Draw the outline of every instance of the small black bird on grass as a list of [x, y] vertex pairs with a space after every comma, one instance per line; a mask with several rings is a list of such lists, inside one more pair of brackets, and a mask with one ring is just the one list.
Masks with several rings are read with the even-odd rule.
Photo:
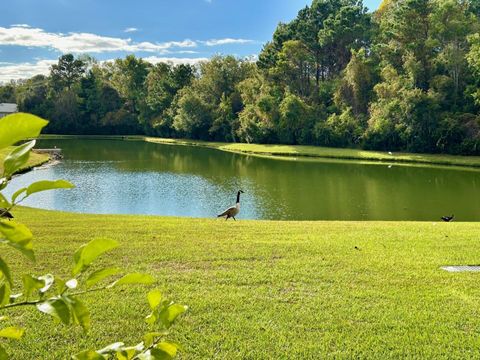
[[0, 208], [0, 216], [1, 218], [5, 218], [10, 220], [14, 218], [12, 214], [4, 208]]
[[451, 216], [444, 216], [440, 219], [443, 220], [445, 222], [450, 222], [456, 217], [453, 215]]

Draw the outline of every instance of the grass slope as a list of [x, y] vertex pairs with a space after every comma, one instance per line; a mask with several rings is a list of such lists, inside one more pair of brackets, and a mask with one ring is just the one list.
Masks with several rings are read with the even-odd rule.
[[136, 140], [175, 145], [180, 145], [199, 146], [213, 148], [224, 151], [264, 156], [285, 157], [301, 157], [331, 159], [358, 160], [373, 162], [403, 163], [441, 165], [463, 166], [470, 167], [480, 167], [480, 156], [459, 156], [440, 154], [424, 154], [402, 153], [395, 153], [391, 155], [387, 152], [333, 148], [314, 146], [292, 145], [277, 145], [233, 143], [208, 142], [202, 141], [179, 139], [173, 139], [137, 136], [120, 136], [116, 135], [110, 136], [102, 136], [50, 135], [42, 135], [43, 139], [67, 138], [117, 139]]
[[[28, 162], [17, 172], [22, 172], [27, 171], [31, 169], [36, 166], [42, 165], [50, 160], [50, 158], [48, 154], [39, 154], [32, 152], [31, 151], [30, 156]], [[0, 149], [0, 173], [3, 173], [3, 160], [10, 152], [13, 148], [14, 147], [7, 147], [9, 148]]]
[[[72, 254], [77, 247], [96, 236], [109, 236], [119, 241], [122, 247], [101, 260], [103, 266], [119, 264], [128, 271], [149, 272], [158, 279], [158, 286], [170, 297], [191, 307], [189, 312], [175, 327], [171, 339], [180, 342], [185, 349], [181, 359], [280, 359], [357, 358], [396, 359], [400, 358], [461, 359], [480, 358], [480, 299], [479, 274], [451, 274], [438, 269], [445, 264], [480, 264], [479, 223], [285, 222], [204, 220], [137, 216], [105, 216], [72, 214], [22, 208], [14, 212], [18, 219], [28, 225], [36, 236], [35, 245], [38, 260], [35, 265], [7, 250], [10, 264], [24, 273], [33, 268], [36, 275], [49, 271], [67, 278], [72, 262]], [[91, 294], [86, 299], [92, 311], [94, 329], [85, 337], [78, 328], [73, 331], [46, 318], [40, 323], [41, 315], [32, 310], [20, 317], [20, 323], [28, 328], [24, 341], [6, 343], [16, 359], [62, 359], [72, 352], [89, 347], [99, 348], [118, 339], [135, 345], [146, 328], [142, 315], [148, 312], [144, 297], [147, 287], [112, 292]]]

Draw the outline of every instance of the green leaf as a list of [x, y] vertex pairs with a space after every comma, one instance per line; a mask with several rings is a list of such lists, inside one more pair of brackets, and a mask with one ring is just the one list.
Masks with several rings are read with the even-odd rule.
[[0, 286], [0, 307], [5, 305], [9, 303], [10, 299], [11, 290], [9, 284], [7, 283], [5, 283]]
[[108, 288], [115, 286], [123, 285], [128, 284], [152, 284], [155, 280], [152, 275], [146, 274], [136, 273], [132, 273], [124, 276], [118, 280], [108, 286]]
[[0, 360], [9, 360], [9, 356], [8, 355], [4, 348], [0, 345]]
[[48, 123], [47, 121], [33, 115], [22, 113], [17, 113], [1, 118], [0, 121], [0, 149], [7, 147], [25, 139], [38, 137], [43, 127], [45, 127]]
[[0, 221], [0, 234], [6, 238], [6, 243], [11, 246], [19, 250], [26, 256], [30, 259], [34, 260], [33, 246], [32, 241], [33, 236], [29, 229], [25, 226], [21, 224], [17, 223], [13, 221]]
[[26, 195], [29, 196], [35, 193], [51, 190], [60, 189], [71, 189], [75, 187], [73, 184], [67, 181], [63, 180], [50, 181], [44, 180], [45, 181], [40, 181], [33, 183], [29, 185], [26, 191]]
[[162, 351], [163, 352], [172, 358], [174, 358], [175, 357], [177, 353], [178, 347], [176, 344], [168, 342], [162, 342], [158, 344], [157, 344], [155, 348]]
[[144, 335], [144, 344], [147, 348], [153, 345], [155, 339], [161, 337], [165, 336], [169, 334], [167, 331], [163, 331], [165, 332], [154, 332], [148, 333]]
[[65, 297], [69, 304], [70, 304], [74, 319], [75, 323], [79, 324], [85, 332], [88, 331], [91, 325], [90, 314], [88, 308], [79, 300], [75, 298], [71, 297]]
[[66, 284], [65, 280], [62, 279], [57, 276], [55, 280], [56, 284], [56, 291], [59, 293], [61, 293], [66, 290]]
[[121, 268], [106, 268], [94, 272], [87, 278], [86, 283], [87, 288], [88, 288], [96, 284], [106, 278], [117, 274], [121, 272]]
[[176, 304], [175, 303], [170, 305], [161, 311], [158, 316], [158, 320], [167, 328], [171, 327], [176, 318], [180, 315], [184, 313], [188, 310], [188, 307], [184, 305]]
[[173, 349], [169, 343], [161, 343], [162, 347], [160, 348], [157, 347], [137, 357], [141, 360], [169, 360], [173, 359], [176, 355], [170, 355], [173, 353], [177, 354], [176, 353], [176, 347], [174, 351]]
[[156, 311], [153, 311], [152, 313], [145, 317], [145, 320], [147, 324], [151, 325], [155, 324], [157, 320]]
[[26, 143], [16, 147], [6, 156], [3, 164], [4, 170], [4, 176], [8, 178], [22, 168], [22, 166], [26, 164], [29, 158], [30, 153], [31, 149], [35, 146], [36, 141], [33, 140]]
[[161, 290], [155, 289], [153, 290], [152, 290], [148, 293], [147, 297], [151, 310], [155, 310], [160, 304], [162, 299], [162, 295], [160, 291]]
[[102, 238], [98, 238], [91, 241], [87, 244], [79, 248], [74, 255], [74, 260], [75, 264], [72, 272], [74, 276], [75, 275], [84, 270], [98, 257], [104, 253], [118, 247], [118, 242], [111, 239]]
[[25, 191], [26, 193], [27, 188], [23, 187], [25, 188], [22, 188], [16, 191], [12, 196], [11, 200], [12, 204], [14, 204], [18, 197], [24, 193]]
[[140, 351], [142, 351], [143, 350], [139, 350], [135, 347], [127, 347], [129, 348], [124, 348], [120, 351], [116, 353], [116, 356], [118, 360], [130, 360], [134, 359], [135, 355]]
[[108, 359], [102, 355], [101, 355], [95, 351], [91, 350], [86, 350], [88, 351], [83, 351], [72, 356], [73, 359], [76, 360], [103, 360]]
[[141, 360], [169, 360], [173, 358], [169, 356], [169, 355], [161, 350], [155, 348], [150, 350], [145, 353], [138, 355], [138, 359]]
[[11, 286], [13, 286], [13, 283], [9, 267], [8, 266], [4, 260], [0, 257], [0, 270], [3, 274]]
[[122, 342], [117, 342], [112, 344], [111, 344], [102, 349], [98, 350], [97, 352], [101, 354], [108, 354], [114, 352], [121, 351], [125, 344]]
[[5, 208], [7, 209], [9, 208], [11, 204], [8, 201], [3, 194], [0, 193], [0, 206], [1, 208]]
[[46, 281], [40, 278], [37, 278], [31, 275], [24, 275], [22, 279], [24, 288], [24, 293], [26, 298], [28, 299], [34, 292], [39, 291], [44, 288], [46, 285]]
[[24, 333], [24, 329], [19, 328], [15, 327], [6, 327], [8, 328], [1, 329], [0, 332], [0, 338], [6, 338], [19, 340], [23, 335]]
[[58, 319], [67, 325], [70, 323], [70, 311], [67, 305], [64, 300], [59, 298], [54, 298], [56, 299], [51, 299], [36, 305], [37, 309], [41, 312], [52, 316]]

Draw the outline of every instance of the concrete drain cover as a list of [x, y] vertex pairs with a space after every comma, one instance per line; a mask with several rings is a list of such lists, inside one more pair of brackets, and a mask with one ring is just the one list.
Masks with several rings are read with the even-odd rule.
[[448, 272], [480, 272], [480, 266], [445, 266], [440, 268]]

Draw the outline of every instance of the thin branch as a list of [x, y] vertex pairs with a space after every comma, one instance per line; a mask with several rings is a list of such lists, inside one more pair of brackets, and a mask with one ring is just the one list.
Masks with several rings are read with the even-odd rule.
[[[26, 301], [15, 303], [5, 305], [1, 307], [0, 306], [0, 311], [4, 309], [5, 309], [22, 306], [30, 306], [45, 302], [61, 297], [62, 293], [61, 295], [54, 297], [53, 297], [46, 299], [40, 299], [33, 301]], [[100, 291], [109, 289], [107, 287], [103, 287], [101, 288], [96, 288], [77, 292], [68, 294], [70, 296], [76, 296], [85, 294]]]

